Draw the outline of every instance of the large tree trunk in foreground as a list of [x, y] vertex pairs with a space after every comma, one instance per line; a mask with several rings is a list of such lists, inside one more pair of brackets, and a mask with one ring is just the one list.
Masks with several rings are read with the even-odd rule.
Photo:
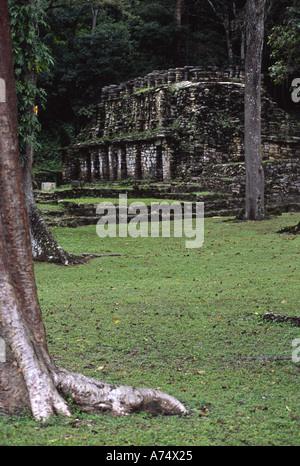
[[245, 220], [260, 220], [265, 217], [264, 194], [264, 174], [262, 165], [261, 142], [261, 66], [264, 32], [264, 12], [265, 0], [248, 0], [247, 6], [248, 10], [247, 43], [245, 67], [245, 157], [246, 179], [246, 193]]
[[150, 413], [185, 414], [186, 410], [182, 404], [172, 397], [156, 390], [135, 388], [122, 386], [118, 387], [88, 378], [83, 375], [69, 372], [55, 365], [48, 351], [35, 280], [29, 227], [18, 147], [17, 128], [17, 110], [7, 0], [0, 0], [0, 76], [6, 83], [6, 102], [0, 104], [0, 190], [1, 194], [0, 215], [0, 337], [1, 341], [0, 376], [0, 408], [5, 412], [13, 412], [29, 406], [36, 420], [45, 420], [55, 413], [60, 413], [70, 417], [71, 412], [65, 398], [71, 397], [82, 409], [95, 412], [109, 410], [116, 414], [125, 414], [142, 410]]

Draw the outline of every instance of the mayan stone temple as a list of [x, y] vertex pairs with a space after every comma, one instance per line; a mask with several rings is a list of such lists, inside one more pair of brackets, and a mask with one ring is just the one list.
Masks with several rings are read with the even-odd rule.
[[[237, 68], [223, 70], [215, 68], [186, 67], [164, 71], [155, 71], [143, 77], [118, 85], [113, 85], [103, 88], [101, 103], [96, 107], [91, 121], [69, 149], [64, 159], [64, 180], [69, 183], [76, 180], [90, 182], [101, 180], [111, 181], [129, 179], [169, 182], [173, 180], [196, 183], [201, 191], [225, 192], [237, 197], [244, 195], [244, 148], [243, 144], [244, 114], [244, 72]], [[267, 202], [272, 204], [294, 202], [299, 202], [300, 168], [300, 135], [299, 128], [268, 94], [263, 87], [262, 92], [262, 149]]]

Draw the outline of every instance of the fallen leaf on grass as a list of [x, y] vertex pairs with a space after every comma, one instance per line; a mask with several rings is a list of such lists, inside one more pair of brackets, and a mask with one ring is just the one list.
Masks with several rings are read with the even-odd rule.
[[199, 417], [202, 417], [207, 415], [211, 409], [212, 408], [208, 407], [204, 406], [205, 407], [200, 408], [201, 410], [199, 414]]

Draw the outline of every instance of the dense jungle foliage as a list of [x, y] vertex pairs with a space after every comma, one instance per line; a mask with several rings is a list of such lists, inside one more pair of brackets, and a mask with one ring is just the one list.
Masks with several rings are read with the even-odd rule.
[[[36, 132], [35, 163], [46, 168], [52, 168], [60, 165], [62, 152], [84, 124], [94, 105], [99, 102], [102, 87], [111, 84], [115, 84], [144, 75], [156, 69], [165, 69], [188, 65], [226, 67], [230, 65], [243, 66], [245, 52], [246, 10], [246, 0], [228, 1], [224, 0], [117, 0], [10, 0], [18, 91], [26, 102], [31, 99], [38, 112], [31, 115]], [[289, 97], [292, 79], [300, 74], [300, 34], [299, 21], [300, 9], [297, 0], [267, 0], [265, 16], [265, 41], [263, 61], [263, 69], [269, 89], [281, 105], [292, 111], [294, 104]], [[36, 89], [24, 89], [23, 79], [28, 67], [28, 60], [35, 69], [37, 80]], [[24, 118], [21, 101], [20, 108], [22, 133], [22, 123], [28, 130], [28, 114]]]

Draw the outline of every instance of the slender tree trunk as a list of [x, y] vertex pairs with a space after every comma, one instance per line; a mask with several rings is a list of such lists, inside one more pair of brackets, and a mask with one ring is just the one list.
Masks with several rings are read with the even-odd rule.
[[[46, 261], [67, 264], [68, 260], [62, 249], [57, 243], [48, 229], [36, 205], [33, 191], [32, 180], [32, 167], [34, 155], [34, 148], [33, 144], [34, 130], [32, 129], [25, 144], [25, 158], [22, 172], [23, 176], [23, 180], [30, 231], [33, 258], [38, 261]], [[36, 86], [36, 73], [33, 67], [27, 71], [24, 77], [24, 81], [28, 82], [32, 86]], [[30, 104], [26, 112], [30, 115], [33, 111]]]
[[33, 260], [41, 262], [51, 262], [66, 265], [72, 265], [82, 263], [86, 261], [88, 257], [78, 256], [74, 255], [66, 251], [59, 245], [46, 224], [39, 210], [36, 205], [33, 189], [32, 178], [33, 144], [29, 140], [26, 144], [26, 158], [24, 162], [22, 173], [23, 177], [23, 182], [25, 194], [27, 211], [28, 216]]
[[261, 142], [261, 66], [264, 32], [264, 12], [265, 0], [248, 0], [247, 7], [247, 13], [248, 17], [245, 68], [245, 157], [246, 179], [246, 195], [245, 220], [260, 220], [265, 217], [264, 196], [264, 174], [262, 165]]
[[99, 11], [99, 7], [97, 6], [91, 5], [92, 17], [92, 31], [93, 33], [97, 25], [97, 19]]
[[51, 262], [66, 265], [72, 265], [85, 262], [87, 258], [74, 255], [66, 251], [61, 247], [53, 236], [46, 224], [39, 210], [36, 205], [32, 185], [32, 168], [33, 148], [31, 143], [26, 143], [26, 153], [27, 157], [24, 163], [23, 170], [23, 181], [26, 200], [26, 204], [29, 221], [32, 252], [34, 260], [42, 262]]
[[224, 5], [223, 26], [224, 26], [226, 37], [227, 50], [228, 56], [229, 65], [233, 65], [233, 54], [232, 37], [231, 39], [232, 34], [230, 20], [228, 6], [228, 2], [226, 1], [225, 0]]
[[243, 28], [241, 30], [241, 40], [240, 53], [241, 65], [243, 66], [245, 63], [245, 32]]
[[182, 24], [182, 10], [184, 2], [184, 0], [177, 0], [175, 8], [175, 11], [174, 16], [176, 24], [180, 27]]
[[46, 341], [46, 335], [36, 288], [29, 226], [18, 146], [17, 115], [17, 102], [16, 98], [7, 0], [0, 0], [0, 76], [6, 83], [6, 102], [0, 102], [0, 192], [1, 196], [0, 213], [0, 330], [1, 348], [0, 371], [0, 409], [6, 412], [12, 412], [29, 407], [37, 420], [46, 420], [53, 414], [60, 413], [70, 417], [71, 411], [65, 399], [70, 396], [83, 410], [98, 412], [109, 410], [116, 414], [124, 414], [142, 410], [150, 413], [185, 414], [186, 410], [180, 402], [172, 397], [156, 390], [135, 388], [123, 386], [118, 387], [88, 378], [83, 375], [69, 372], [55, 365], [49, 354]]
[[236, 33], [240, 34], [240, 62], [241, 66], [245, 66], [245, 24], [246, 22], [241, 15], [242, 14], [237, 14], [236, 4], [237, 3], [233, 2], [233, 6], [234, 22], [234, 28]]
[[[180, 28], [182, 25], [182, 13], [184, 2], [186, 0], [177, 0], [175, 8], [174, 17], [176, 25]], [[179, 38], [176, 42], [175, 48], [177, 57], [179, 58], [181, 53], [181, 41]]]
[[228, 5], [228, 0], [222, 0], [221, 3], [222, 6], [219, 5], [212, 0], [207, 0], [210, 5], [215, 13], [217, 17], [221, 22], [225, 30], [225, 31], [227, 50], [229, 65], [232, 65], [233, 61], [233, 54], [232, 37], [231, 39], [232, 34], [230, 20]]

